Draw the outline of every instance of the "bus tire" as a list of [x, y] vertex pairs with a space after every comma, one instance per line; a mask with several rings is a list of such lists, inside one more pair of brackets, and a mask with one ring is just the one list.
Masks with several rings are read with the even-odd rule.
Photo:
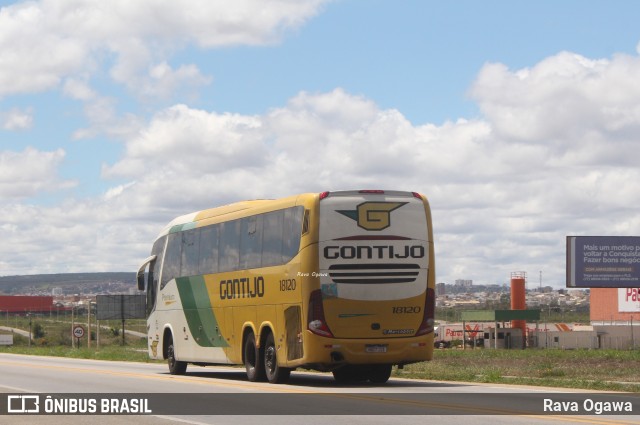
[[247, 377], [249, 381], [254, 382], [264, 381], [266, 378], [262, 353], [262, 350], [258, 349], [256, 345], [255, 335], [251, 331], [246, 337], [243, 352], [244, 361]]
[[266, 339], [264, 349], [264, 368], [266, 375], [268, 381], [273, 384], [286, 382], [290, 376], [291, 369], [279, 366], [277, 359], [277, 350], [274, 339], [273, 334], [269, 333]]
[[167, 350], [167, 361], [169, 369], [170, 374], [175, 375], [185, 375], [187, 367], [187, 363], [182, 361], [178, 361], [175, 356], [175, 347], [173, 341], [172, 335], [168, 333]]
[[379, 364], [377, 365], [372, 365], [368, 372], [368, 380], [373, 383], [379, 384], [383, 384], [387, 382], [390, 377], [392, 369], [392, 364]]

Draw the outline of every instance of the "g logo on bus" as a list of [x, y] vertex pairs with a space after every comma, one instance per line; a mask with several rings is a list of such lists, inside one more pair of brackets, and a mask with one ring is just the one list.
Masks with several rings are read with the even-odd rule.
[[358, 226], [366, 230], [375, 231], [384, 230], [390, 226], [390, 213], [395, 210], [406, 204], [408, 202], [365, 202], [358, 205], [356, 210], [337, 210], [337, 212], [356, 221]]

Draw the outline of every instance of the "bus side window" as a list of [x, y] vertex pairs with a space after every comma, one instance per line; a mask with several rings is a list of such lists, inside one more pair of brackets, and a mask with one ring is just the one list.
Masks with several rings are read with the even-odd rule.
[[302, 227], [302, 221], [304, 208], [301, 206], [289, 208], [284, 211], [284, 222], [282, 240], [283, 238], [283, 249], [282, 253], [283, 257], [283, 262], [285, 263], [292, 259], [299, 252]]
[[219, 236], [218, 238], [219, 225], [211, 225], [201, 228], [199, 248], [199, 275], [218, 273], [218, 244]]
[[179, 276], [180, 270], [181, 256], [182, 234], [179, 232], [169, 234], [167, 247], [164, 258], [164, 266], [163, 268], [160, 289], [163, 289], [169, 281]]
[[263, 238], [263, 215], [257, 215], [241, 219], [240, 238], [240, 269], [244, 269], [259, 268], [261, 265], [261, 257]]
[[229, 222], [220, 223], [219, 240], [219, 258], [218, 262], [219, 268], [218, 272], [233, 271], [238, 270], [239, 264], [239, 253], [240, 231], [240, 220], [227, 221]]
[[264, 214], [263, 223], [264, 224], [262, 250], [262, 267], [281, 265], [283, 262], [282, 252], [283, 238], [283, 225], [284, 211], [281, 210], [276, 211]]
[[199, 258], [199, 253], [201, 232], [199, 228], [195, 228], [182, 232], [182, 241], [181, 264], [180, 276], [192, 276], [198, 274]]

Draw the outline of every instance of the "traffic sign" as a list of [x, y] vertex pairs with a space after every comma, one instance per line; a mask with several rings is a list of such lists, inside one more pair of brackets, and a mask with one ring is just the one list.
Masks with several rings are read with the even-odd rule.
[[84, 327], [80, 325], [76, 325], [73, 329], [73, 336], [75, 336], [77, 338], [81, 338], [84, 336], [85, 332], [85, 331]]

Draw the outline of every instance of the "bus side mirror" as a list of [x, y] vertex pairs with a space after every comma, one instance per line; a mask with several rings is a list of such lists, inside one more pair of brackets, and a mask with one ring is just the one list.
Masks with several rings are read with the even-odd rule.
[[137, 273], [137, 286], [139, 291], [144, 291], [145, 289], [145, 279], [144, 281], [145, 270], [148, 264], [155, 260], [157, 256], [156, 255], [152, 255], [144, 260], [139, 269]]

